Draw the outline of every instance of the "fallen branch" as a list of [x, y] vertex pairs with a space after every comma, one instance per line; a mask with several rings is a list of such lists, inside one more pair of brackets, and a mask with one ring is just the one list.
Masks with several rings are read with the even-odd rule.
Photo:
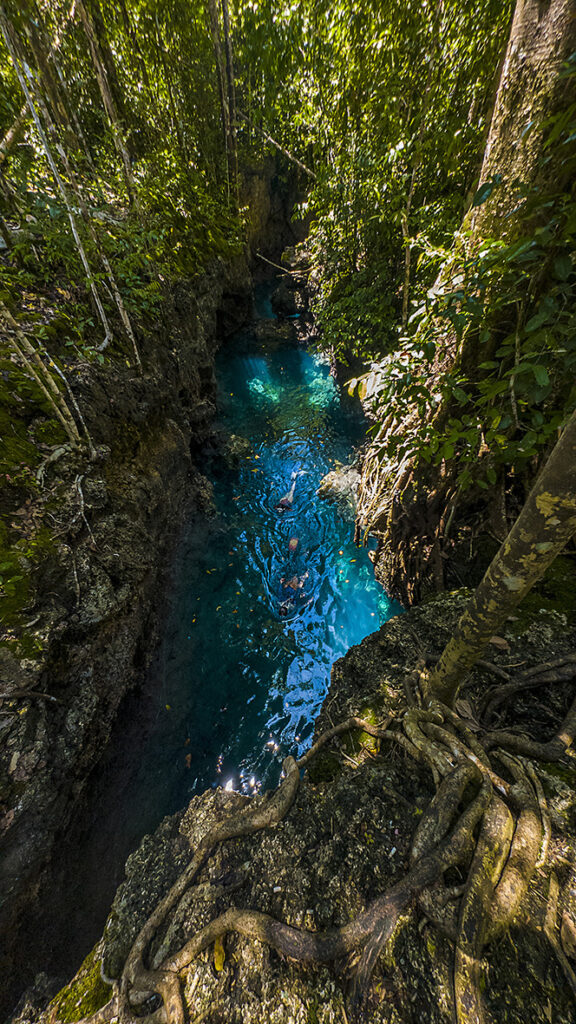
[[[298, 167], [314, 180], [317, 178], [316, 174], [286, 149], [266, 132], [265, 129], [258, 125], [255, 125], [256, 129], [262, 134], [264, 138], [280, 152], [290, 161]], [[238, 110], [238, 114], [243, 120], [248, 121], [248, 117]]]

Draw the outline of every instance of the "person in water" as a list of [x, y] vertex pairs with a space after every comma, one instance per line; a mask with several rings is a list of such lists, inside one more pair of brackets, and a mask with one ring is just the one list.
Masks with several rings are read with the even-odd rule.
[[291, 472], [291, 485], [289, 489], [279, 500], [275, 506], [276, 511], [282, 513], [291, 509], [293, 504], [296, 481], [299, 475], [303, 475], [305, 471], [299, 470]]
[[307, 571], [300, 575], [294, 575], [290, 578], [282, 577], [280, 580], [283, 600], [279, 603], [279, 613], [281, 617], [286, 617], [296, 610], [298, 598], [298, 605], [302, 606], [302, 599], [307, 596], [303, 591], [304, 584], [309, 575]]

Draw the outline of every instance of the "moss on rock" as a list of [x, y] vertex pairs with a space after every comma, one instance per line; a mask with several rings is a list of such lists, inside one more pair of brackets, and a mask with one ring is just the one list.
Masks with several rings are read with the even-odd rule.
[[112, 987], [103, 980], [101, 973], [101, 943], [98, 943], [86, 958], [73, 980], [58, 993], [52, 1001], [48, 1009], [48, 1013], [53, 1015], [53, 1019], [65, 1024], [72, 1024], [94, 1013], [107, 1003], [112, 995]]

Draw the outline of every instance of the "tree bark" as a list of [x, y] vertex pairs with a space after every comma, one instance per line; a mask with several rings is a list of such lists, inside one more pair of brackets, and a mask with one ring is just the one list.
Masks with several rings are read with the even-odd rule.
[[123, 166], [129, 201], [137, 207], [136, 188], [130, 156], [125, 139], [125, 130], [112, 89], [109, 78], [109, 64], [104, 57], [92, 18], [92, 8], [88, 9], [83, 0], [77, 0], [77, 7], [89, 45], [93, 63], [101, 95], [111, 128], [115, 146]]
[[[522, 222], [515, 212], [521, 205], [514, 181], [536, 187], [543, 202], [569, 187], [563, 179], [571, 165], [566, 146], [544, 147], [550, 118], [562, 116], [572, 101], [566, 90], [574, 88], [574, 78], [562, 75], [562, 65], [576, 49], [576, 20], [573, 0], [517, 0], [482, 164], [482, 184], [500, 173], [506, 187], [495, 189], [488, 199], [464, 218], [463, 233], [470, 256], [485, 237], [510, 241], [515, 232], [531, 230], [525, 218]], [[380, 451], [392, 434], [382, 428], [374, 445], [368, 452], [359, 499], [359, 521], [381, 539], [379, 562], [381, 578], [391, 595], [410, 605], [419, 598], [424, 579], [431, 583], [433, 556], [442, 555], [443, 532], [458, 467], [456, 459], [448, 459], [443, 470], [435, 470], [415, 455], [405, 467], [392, 456], [383, 469]], [[477, 364], [493, 358], [503, 331], [509, 334], [510, 326], [505, 317], [501, 325], [491, 323], [491, 337], [481, 343], [478, 330], [468, 330], [461, 338], [455, 330], [437, 328], [436, 353], [428, 378], [430, 392], [447, 372], [462, 372], [474, 384], [483, 374]], [[426, 419], [428, 427], [438, 432], [454, 410], [454, 399], [449, 395], [435, 411], [429, 410]], [[452, 280], [461, 264], [457, 245], [455, 261], [442, 271], [433, 291], [453, 290]], [[394, 432], [418, 431], [419, 416], [415, 408], [408, 408]], [[530, 302], [535, 305], [537, 294], [531, 291]], [[460, 496], [460, 512], [468, 499]], [[523, 302], [523, 292], [514, 297]], [[433, 492], [434, 502], [426, 500]]]
[[[17, 140], [23, 129], [29, 116], [28, 104], [25, 101], [14, 123], [6, 133], [0, 144], [0, 165], [4, 162], [10, 150]], [[48, 60], [54, 59], [56, 52], [59, 50], [65, 30], [69, 22], [74, 17], [75, 4], [74, 1], [47, 55]]]
[[36, 108], [30, 88], [29, 69], [24, 64], [24, 72], [21, 67], [12, 32], [12, 27], [6, 15], [4, 6], [0, 3], [0, 23], [7, 47], [10, 53], [18, 79], [28, 105], [42, 144], [47, 159], [66, 208], [72, 232], [76, 245], [105, 334], [104, 344], [108, 344], [112, 335], [104, 309], [90, 268], [86, 253], [79, 234], [73, 209], [65, 186], [51, 151], [49, 143]]
[[491, 564], [459, 622], [454, 636], [449, 642], [427, 684], [427, 695], [451, 706], [466, 675], [483, 653], [493, 635], [538, 580], [576, 532], [576, 412], [571, 418], [539, 476], [515, 524]]
[[[576, 49], [576, 18], [573, 0], [517, 0], [485, 150], [480, 177], [481, 184], [500, 174], [508, 185], [516, 180], [528, 185], [536, 184], [541, 176], [539, 166], [546, 119], [561, 107], [566, 89], [572, 87], [560, 77], [561, 66]], [[472, 220], [473, 233], [481, 236], [491, 233], [497, 223], [498, 236], [509, 235], [514, 229], [514, 218], [508, 216], [504, 222], [501, 218], [509, 213], [510, 197], [504, 189], [495, 189], [494, 196], [475, 211]], [[563, 183], [548, 164], [545, 171], [547, 182], [554, 181], [554, 188], [561, 188]]]
[[230, 31], [228, 0], [221, 0], [226, 61], [226, 72], [229, 124], [229, 137], [231, 148], [232, 172], [232, 185], [237, 200], [238, 184], [238, 163], [236, 117], [236, 108], [234, 74], [233, 53]]
[[51, 108], [54, 121], [67, 129], [70, 125], [70, 120], [65, 102], [61, 94], [60, 83], [54, 77], [49, 61], [49, 54], [45, 51], [44, 41], [31, 16], [23, 19], [24, 27], [36, 65], [39, 71], [43, 86]]
[[0, 165], [5, 161], [9, 153], [21, 134], [28, 119], [29, 115], [28, 105], [24, 103], [16, 119], [1, 141], [0, 144]]

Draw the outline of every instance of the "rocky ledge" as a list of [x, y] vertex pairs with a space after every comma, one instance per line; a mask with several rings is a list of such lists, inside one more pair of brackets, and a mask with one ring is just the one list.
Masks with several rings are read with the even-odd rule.
[[116, 361], [107, 365], [80, 363], [70, 369], [70, 381], [96, 448], [94, 459], [63, 446], [47, 457], [37, 498], [19, 511], [16, 526], [33, 554], [28, 570], [33, 577], [24, 625], [4, 625], [0, 655], [2, 686], [0, 725], [0, 966], [4, 998], [11, 999], [11, 980], [26, 964], [26, 929], [41, 913], [44, 873], [77, 807], [87, 778], [102, 754], [122, 699], [142, 677], [161, 624], [160, 598], [165, 570], [183, 520], [211, 511], [211, 489], [196, 455], [207, 436], [215, 407], [214, 356], [220, 339], [247, 320], [251, 310], [251, 283], [246, 262], [241, 257], [234, 265], [215, 262], [201, 278], [177, 284], [166, 301], [162, 320], [143, 342], [143, 377]]
[[[261, 912], [315, 935], [348, 923], [407, 872], [412, 838], [434, 791], [431, 772], [395, 743], [383, 743], [361, 731], [347, 732], [323, 749], [305, 774], [289, 812], [275, 827], [218, 844], [155, 934], [146, 957], [152, 969], [181, 949], [188, 939], [230, 907]], [[541, 778], [551, 829], [545, 866], [538, 870], [508, 930], [485, 953], [482, 963], [482, 994], [488, 1023], [569, 1024], [573, 1019], [569, 931], [574, 893], [574, 769], [543, 764]], [[277, 952], [266, 942], [231, 933], [209, 945], [180, 973], [187, 1019], [208, 1024], [330, 1024], [355, 1020], [351, 996], [355, 959], [343, 957], [326, 964], [303, 963]], [[186, 811], [165, 820], [129, 859], [104, 935], [73, 981], [59, 993], [43, 1015], [40, 1010], [42, 982], [19, 1009], [18, 1022], [78, 1021], [108, 1001], [135, 937], [157, 903], [173, 885], [211, 828], [242, 808], [266, 807], [267, 795], [253, 799], [215, 789], [193, 799]], [[330, 690], [317, 722], [316, 735], [352, 715], [374, 724], [406, 707], [406, 675], [426, 656], [437, 655], [450, 635], [467, 599], [466, 592], [447, 593], [390, 621], [334, 665]], [[446, 1023], [451, 1020], [454, 911], [433, 903], [406, 911], [371, 980], [367, 1018], [374, 1024]], [[474, 734], [483, 694], [499, 680], [497, 674], [574, 655], [574, 636], [560, 613], [543, 611], [510, 620], [492, 646], [492, 678], [485, 667], [474, 671], [459, 708]], [[521, 691], [499, 708], [495, 724], [522, 732], [537, 725], [540, 740], [554, 734], [571, 701], [570, 689], [560, 684], [543, 688]], [[550, 924], [550, 892], [555, 888], [565, 934]], [[451, 868], [445, 883], [460, 894], [465, 876]], [[158, 1008], [156, 995], [137, 1010], [145, 1016]]]

